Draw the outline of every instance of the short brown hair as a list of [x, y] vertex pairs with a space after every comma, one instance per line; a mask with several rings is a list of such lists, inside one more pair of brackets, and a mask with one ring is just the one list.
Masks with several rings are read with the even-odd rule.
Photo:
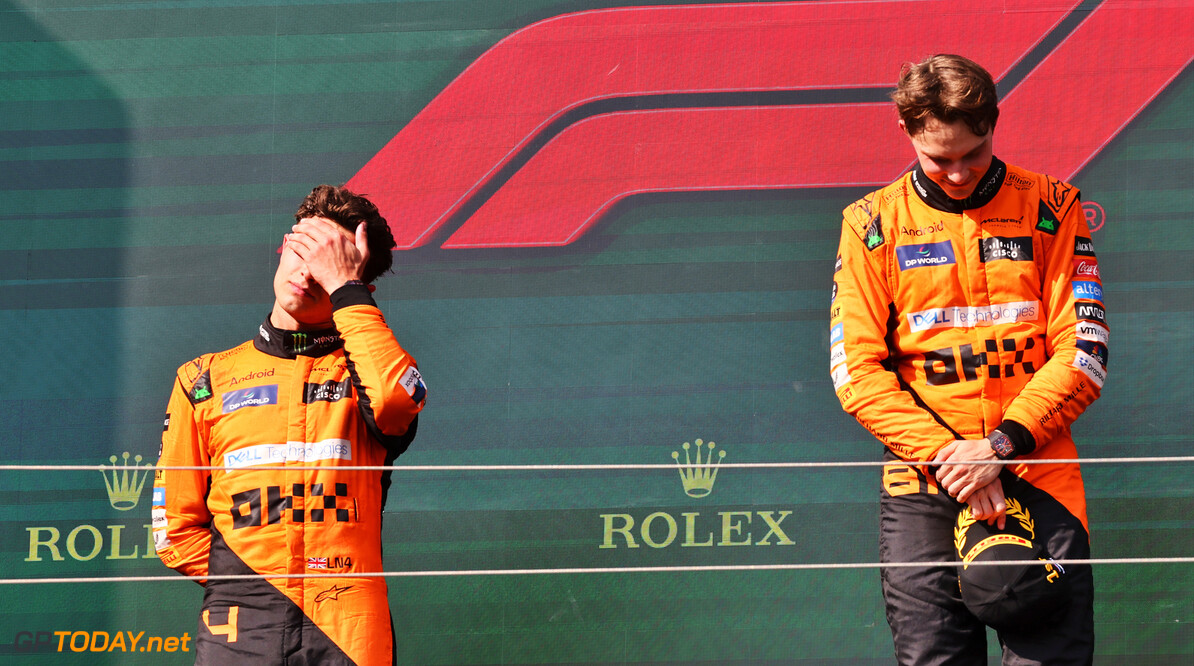
[[961, 120], [976, 136], [984, 136], [994, 128], [999, 114], [997, 93], [993, 79], [987, 70], [965, 57], [949, 54], [937, 54], [915, 64], [907, 63], [902, 67], [897, 87], [892, 94], [900, 117], [909, 135], [915, 135], [922, 131], [927, 120], [931, 117], [948, 124]]
[[363, 270], [362, 281], [371, 283], [382, 274], [390, 270], [392, 263], [392, 250], [396, 245], [389, 225], [371, 201], [344, 188], [327, 185], [319, 185], [303, 200], [295, 214], [296, 222], [305, 218], [322, 217], [335, 222], [354, 234], [358, 224], [365, 221], [369, 258]]

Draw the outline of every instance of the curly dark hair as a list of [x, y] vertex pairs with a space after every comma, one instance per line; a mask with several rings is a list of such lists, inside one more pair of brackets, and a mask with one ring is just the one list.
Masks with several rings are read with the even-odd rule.
[[922, 131], [927, 120], [932, 117], [944, 123], [950, 124], [960, 120], [977, 136], [984, 136], [994, 128], [999, 114], [996, 86], [989, 72], [976, 63], [962, 56], [950, 54], [936, 54], [918, 63], [907, 63], [902, 67], [897, 88], [891, 95], [896, 104], [899, 115], [909, 135], [916, 135]]
[[302, 202], [295, 214], [296, 222], [309, 217], [322, 217], [333, 221], [353, 233], [360, 222], [365, 222], [369, 257], [363, 271], [362, 280], [371, 284], [376, 278], [390, 270], [393, 262], [392, 250], [396, 245], [389, 225], [371, 201], [344, 188], [325, 184], [316, 186]]

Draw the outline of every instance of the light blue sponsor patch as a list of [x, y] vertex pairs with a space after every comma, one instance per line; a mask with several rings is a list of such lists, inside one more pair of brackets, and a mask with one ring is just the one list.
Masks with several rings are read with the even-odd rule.
[[278, 394], [278, 385], [271, 385], [251, 387], [222, 394], [222, 413], [230, 413], [245, 407], [277, 404]]
[[928, 243], [916, 245], [907, 245], [897, 246], [896, 251], [901, 272], [912, 268], [955, 264], [956, 260], [951, 241], [942, 241], [935, 243]]
[[842, 322], [831, 327], [830, 344], [831, 346], [844, 340], [844, 328]]
[[1073, 292], [1076, 299], [1094, 300], [1102, 303], [1103, 297], [1103, 291], [1100, 283], [1093, 281], [1073, 281]]
[[152, 500], [152, 506], [165, 506], [165, 488], [158, 487], [153, 489]]

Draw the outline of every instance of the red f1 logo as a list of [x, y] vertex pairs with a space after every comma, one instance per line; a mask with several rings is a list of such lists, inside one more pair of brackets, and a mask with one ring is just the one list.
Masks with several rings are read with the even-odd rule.
[[885, 185], [911, 165], [912, 158], [886, 95], [900, 63], [940, 52], [962, 53], [985, 65], [1000, 83], [1002, 99], [997, 152], [1004, 160], [1070, 180], [1191, 62], [1194, 44], [1181, 26], [1194, 25], [1194, 2], [1148, 3], [1138, 1], [1007, 0], [994, 7], [984, 0], [860, 0], [840, 2], [746, 3], [595, 10], [551, 18], [514, 32], [475, 61], [347, 182], [351, 189], [369, 195], [390, 222], [400, 250], [436, 242], [447, 248], [562, 246], [579, 239], [614, 203], [636, 193]]

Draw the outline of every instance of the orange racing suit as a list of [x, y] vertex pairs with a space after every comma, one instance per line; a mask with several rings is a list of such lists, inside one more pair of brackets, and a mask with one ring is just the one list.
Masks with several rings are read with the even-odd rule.
[[[946, 562], [955, 560], [953, 527], [961, 505], [938, 487], [931, 468], [913, 463], [928, 461], [954, 440], [987, 438], [996, 428], [1011, 440], [999, 457], [1009, 460], [999, 479], [1006, 495], [1027, 507], [1051, 558], [1088, 559], [1089, 539], [1084, 490], [1070, 425], [1100, 394], [1106, 375], [1108, 330], [1098, 265], [1076, 187], [1006, 164], [996, 159], [967, 200], [952, 200], [918, 168], [846, 208], [834, 279], [830, 329], [830, 376], [842, 406], [886, 446], [880, 508], [880, 559], [884, 562]], [[957, 568], [947, 566], [882, 569], [881, 574], [887, 615], [900, 664], [986, 663], [986, 629], [966, 607], [959, 592]], [[1093, 652], [1093, 576], [1088, 565], [1070, 565], [1066, 576], [1068, 606], [1048, 624], [999, 631], [1007, 664], [1087, 664]], [[1033, 458], [1075, 460], [1071, 463], [1025, 465], [1016, 461]]]
[[[840, 403], [900, 460], [926, 461], [955, 439], [981, 439], [997, 428], [1010, 437], [1020, 458], [1077, 459], [1069, 425], [1099, 396], [1106, 374], [1108, 332], [1098, 267], [1076, 187], [996, 160], [968, 201], [951, 200], [918, 169], [846, 208], [831, 310], [831, 377]], [[1010, 470], [1054, 496], [1086, 525], [1085, 499], [1078, 465], [1011, 465]], [[901, 475], [902, 488], [912, 493], [918, 484], [899, 467], [889, 467], [886, 475]], [[932, 477], [919, 481], [935, 486]]]
[[[414, 360], [398, 344], [364, 284], [344, 285], [332, 294], [334, 329], [305, 332], [278, 330], [267, 319], [255, 339], [220, 353], [204, 355], [180, 367], [169, 403], [159, 466], [217, 466], [216, 470], [160, 470], [155, 477], [153, 517], [155, 547], [162, 562], [185, 575], [362, 573], [382, 571], [381, 522], [390, 472], [341, 469], [345, 466], [388, 466], [410, 444], [426, 392]], [[198, 663], [265, 663], [392, 664], [392, 632], [385, 579], [364, 577], [207, 580], [196, 644]]]

